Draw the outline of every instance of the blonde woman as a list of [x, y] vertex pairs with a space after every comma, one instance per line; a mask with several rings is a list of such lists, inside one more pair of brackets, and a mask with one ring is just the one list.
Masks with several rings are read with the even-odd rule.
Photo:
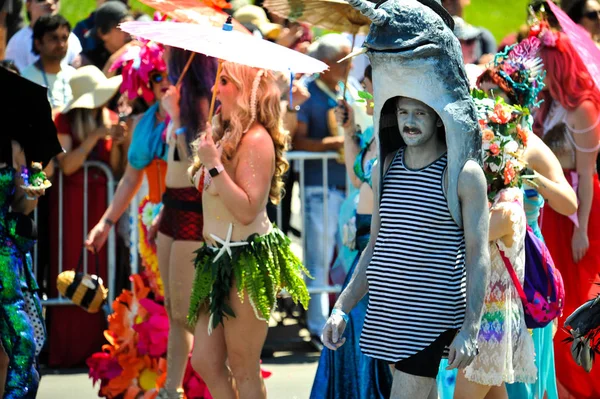
[[266, 394], [260, 371], [260, 354], [267, 334], [268, 322], [278, 291], [284, 288], [307, 308], [309, 296], [300, 273], [305, 269], [289, 249], [289, 239], [270, 223], [266, 211], [267, 200], [278, 203], [282, 193], [281, 177], [289, 166], [283, 157], [289, 137], [282, 127], [280, 96], [273, 73], [231, 63], [224, 62], [221, 76], [214, 88], [221, 106], [213, 129], [209, 126], [197, 143], [197, 159], [191, 171], [196, 186], [203, 190], [204, 227], [203, 232], [206, 246], [197, 251], [196, 272], [192, 293], [189, 316], [191, 322], [195, 324], [194, 346], [192, 364], [206, 382], [213, 397], [222, 399], [237, 398], [265, 398]]

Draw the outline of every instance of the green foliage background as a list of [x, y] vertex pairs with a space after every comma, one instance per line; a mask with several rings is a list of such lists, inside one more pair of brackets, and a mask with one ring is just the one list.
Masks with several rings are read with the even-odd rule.
[[[528, 0], [471, 0], [471, 5], [465, 9], [465, 19], [470, 23], [477, 26], [484, 26], [492, 32], [498, 41], [502, 40], [507, 34], [517, 31], [521, 24], [525, 23], [527, 14], [527, 8]], [[61, 14], [67, 18], [73, 25], [87, 16], [96, 7], [96, 0], [61, 0]], [[145, 12], [152, 15], [152, 9], [142, 4], [137, 0], [129, 0], [133, 10]]]

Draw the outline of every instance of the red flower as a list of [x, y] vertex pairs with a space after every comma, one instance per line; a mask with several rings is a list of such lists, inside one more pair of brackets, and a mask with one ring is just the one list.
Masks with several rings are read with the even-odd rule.
[[107, 353], [100, 352], [94, 354], [88, 358], [86, 362], [89, 369], [88, 376], [93, 379], [93, 385], [99, 380], [106, 381], [115, 378], [121, 374], [123, 370], [116, 358], [112, 357]]
[[211, 399], [212, 397], [209, 391], [207, 386], [200, 376], [194, 371], [191, 365], [190, 358], [188, 358], [187, 365], [183, 380], [183, 386], [185, 394], [188, 399]]
[[542, 29], [540, 25], [533, 25], [530, 29], [529, 33], [529, 37], [537, 37], [540, 33]]
[[494, 156], [496, 156], [500, 153], [500, 149], [498, 145], [495, 143], [494, 143], [490, 145], [489, 149], [490, 153]]
[[490, 118], [491, 121], [498, 124], [507, 124], [512, 118], [512, 114], [510, 110], [510, 109], [503, 107], [502, 104], [496, 104], [494, 108], [494, 112]]

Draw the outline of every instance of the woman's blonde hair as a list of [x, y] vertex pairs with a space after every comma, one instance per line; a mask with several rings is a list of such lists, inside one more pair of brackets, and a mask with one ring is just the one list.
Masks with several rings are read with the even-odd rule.
[[[244, 134], [255, 121], [264, 127], [271, 136], [275, 151], [275, 172], [272, 178], [269, 196], [272, 203], [278, 204], [283, 193], [282, 175], [287, 171], [289, 165], [283, 156], [289, 145], [289, 134], [283, 127], [281, 112], [280, 98], [281, 94], [276, 82], [276, 78], [273, 72], [260, 70], [238, 64], [223, 61], [222, 72], [240, 92], [237, 98], [237, 109], [232, 112], [230, 120], [225, 123], [217, 116], [213, 120], [213, 132], [215, 139], [221, 140], [223, 164], [231, 161]], [[200, 162], [196, 155], [192, 171], [192, 175], [201, 167]]]

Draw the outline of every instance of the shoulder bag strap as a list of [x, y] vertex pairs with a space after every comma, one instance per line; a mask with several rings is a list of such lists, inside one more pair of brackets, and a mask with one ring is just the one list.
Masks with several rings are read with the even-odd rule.
[[501, 256], [506, 268], [521, 299], [523, 303], [527, 303], [527, 298], [522, 286], [509, 260], [504, 253], [496, 243], [499, 252]]

